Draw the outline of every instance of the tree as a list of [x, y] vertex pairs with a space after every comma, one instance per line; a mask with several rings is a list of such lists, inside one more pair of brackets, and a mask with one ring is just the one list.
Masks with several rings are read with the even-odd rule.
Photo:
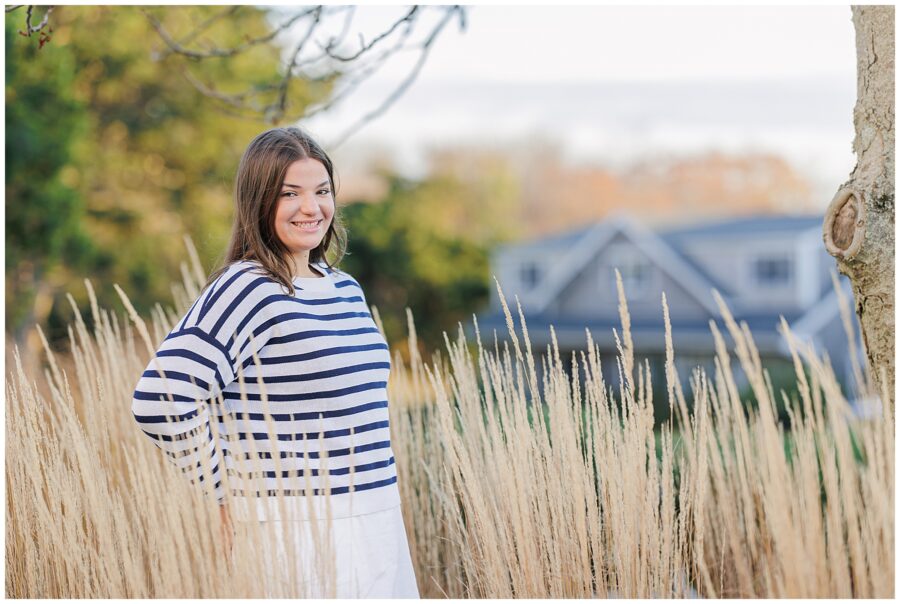
[[892, 407], [894, 402], [894, 348], [895, 344], [894, 299], [895, 244], [894, 223], [894, 110], [895, 79], [894, 74], [894, 6], [852, 6], [852, 17], [856, 33], [857, 69], [857, 102], [854, 109], [855, 136], [853, 142], [857, 163], [848, 180], [842, 185], [826, 211], [823, 226], [823, 237], [827, 251], [835, 257], [838, 270], [851, 280], [869, 368], [881, 392], [885, 392]]
[[[88, 306], [83, 278], [122, 285], [142, 314], [171, 295], [170, 286], [184, 257], [183, 235], [191, 235], [206, 266], [215, 261], [227, 242], [232, 206], [230, 184], [242, 149], [261, 129], [326, 110], [398, 50], [417, 46], [422, 58], [402, 86], [411, 84], [436, 36], [452, 16], [465, 14], [460, 7], [405, 9], [383, 35], [357, 40], [351, 25], [352, 7], [306, 7], [294, 10], [206, 6], [186, 7], [71, 6], [33, 10], [32, 6], [6, 6], [7, 198], [6, 325], [25, 352], [40, 348], [32, 324], [41, 324], [53, 343], [65, 342], [71, 310], [62, 294], [71, 291], [80, 307]], [[337, 36], [312, 37], [331, 15], [344, 20], [345, 26]], [[112, 291], [102, 290], [97, 292], [101, 306], [115, 306], [119, 301]], [[418, 42], [410, 36], [414, 25], [426, 28], [427, 38]], [[430, 29], [421, 14], [433, 11], [439, 19]], [[311, 34], [290, 40], [291, 26]], [[363, 119], [371, 119], [397, 96], [393, 96]]]

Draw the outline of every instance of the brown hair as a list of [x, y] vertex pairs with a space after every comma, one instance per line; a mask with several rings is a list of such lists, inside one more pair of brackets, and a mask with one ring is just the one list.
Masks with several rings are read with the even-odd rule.
[[221, 265], [213, 271], [203, 289], [208, 288], [232, 263], [243, 260], [256, 260], [274, 281], [280, 282], [293, 296], [292, 270], [288, 258], [290, 250], [280, 241], [275, 230], [275, 217], [279, 194], [288, 168], [295, 161], [308, 158], [320, 161], [326, 169], [335, 201], [334, 217], [320, 244], [309, 252], [309, 263], [323, 261], [333, 269], [325, 254], [334, 248], [334, 265], [338, 264], [346, 253], [347, 233], [341, 221], [337, 206], [333, 164], [324, 150], [304, 131], [296, 127], [279, 127], [262, 132], [251, 141], [240, 160], [234, 183], [235, 216], [229, 245]]

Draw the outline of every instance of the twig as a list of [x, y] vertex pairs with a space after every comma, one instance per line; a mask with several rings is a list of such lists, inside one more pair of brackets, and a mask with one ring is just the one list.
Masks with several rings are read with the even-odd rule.
[[[236, 5], [229, 7], [223, 11], [210, 17], [178, 42], [179, 46], [183, 46], [191, 42], [203, 32], [214, 24], [215, 22], [224, 17], [231, 17], [243, 6]], [[156, 54], [156, 59], [160, 60], [175, 52], [170, 46], [165, 51]]]
[[348, 62], [356, 60], [362, 55], [370, 50], [382, 40], [391, 35], [401, 24], [406, 23], [411, 24], [420, 6], [413, 6], [405, 16], [395, 22], [388, 30], [377, 36], [367, 45], [363, 43], [360, 49], [352, 55], [348, 56], [342, 56], [334, 54], [330, 52], [330, 45], [324, 49], [330, 58], [343, 62]]
[[9, 13], [23, 6], [26, 6], [26, 30], [24, 31], [19, 30], [18, 33], [24, 36], [30, 36], [35, 33], [41, 32], [42, 29], [48, 25], [50, 15], [56, 7], [54, 6], [47, 6], [46, 11], [40, 23], [36, 26], [32, 26], [31, 23], [34, 6], [32, 5], [16, 5], [11, 7], [6, 7], [6, 13]]
[[284, 78], [282, 79], [277, 106], [268, 106], [266, 112], [268, 120], [274, 122], [279, 118], [284, 115], [287, 101], [287, 92], [298, 57], [314, 32], [320, 21], [322, 13], [322, 7], [320, 6], [315, 9], [313, 20], [308, 29], [305, 35], [296, 46], [292, 54], [290, 62], [286, 69]]

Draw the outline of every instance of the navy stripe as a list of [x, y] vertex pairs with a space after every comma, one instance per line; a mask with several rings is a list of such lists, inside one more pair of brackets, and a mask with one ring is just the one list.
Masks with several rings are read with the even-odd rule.
[[143, 400], [163, 402], [175, 402], [194, 403], [198, 401], [195, 397], [182, 395], [156, 392], [147, 392], [136, 390], [133, 395], [134, 400]]
[[[368, 490], [390, 485], [397, 482], [397, 477], [394, 476], [390, 478], [373, 482], [344, 487], [335, 487], [330, 489], [330, 494], [335, 495], [347, 493], [351, 491], [356, 492]], [[287, 489], [279, 491], [274, 489], [270, 489], [262, 492], [258, 491], [248, 491], [233, 489], [231, 494], [244, 497], [259, 497], [263, 496], [274, 497], [280, 494], [287, 496], [306, 496], [306, 489]], [[316, 488], [311, 490], [313, 495], [325, 495], [328, 489], [322, 489]]]
[[[164, 340], [168, 340], [187, 335], [192, 335], [203, 341], [218, 350], [228, 362], [232, 368], [235, 364], [229, 353], [228, 348], [219, 341], [198, 327], [192, 327], [185, 329], [171, 332]], [[213, 369], [217, 369], [217, 364], [192, 352], [192, 356], [187, 357]], [[164, 355], [160, 352], [159, 356], [177, 356], [172, 354]]]
[[[306, 353], [292, 355], [260, 358], [261, 365], [269, 365], [296, 362], [322, 358], [328, 356], [352, 352], [360, 352], [372, 350], [389, 350], [388, 346], [382, 342], [377, 343], [353, 346], [347, 346], [327, 348]], [[252, 357], [243, 363], [243, 368], [247, 367], [254, 362]]]
[[[318, 440], [320, 437], [324, 439], [351, 435], [351, 431], [355, 435], [383, 428], [389, 428], [389, 420], [384, 420], [349, 428], [330, 430], [323, 432], [314, 432], [290, 434], [277, 434], [277, 440], [288, 441], [292, 442], [306, 440]], [[178, 442], [188, 440], [196, 435], [197, 427], [188, 431], [172, 435], [160, 434], [155, 434], [142, 429], [149, 437], [155, 440], [170, 442]], [[250, 433], [242, 432], [235, 434], [227, 434], [220, 431], [220, 436], [224, 441], [233, 442], [244, 440], [269, 440], [269, 434], [265, 432]]]
[[[232, 299], [227, 308], [223, 311], [210, 332], [215, 338], [225, 323], [231, 316], [244, 299], [249, 296], [252, 291], [258, 287], [261, 287], [270, 282], [269, 277], [259, 277], [252, 281], [238, 294]], [[254, 313], [247, 313], [234, 332], [237, 334], [241, 333], [244, 327], [255, 315]]]
[[369, 313], [359, 312], [348, 312], [319, 315], [312, 313], [294, 312], [282, 313], [275, 317], [269, 319], [261, 324], [260, 331], [264, 331], [269, 327], [287, 320], [294, 319], [305, 319], [327, 321], [335, 321], [348, 318], [363, 318], [370, 317]]
[[176, 327], [176, 330], [180, 330], [184, 328], [184, 327], [189, 321], [190, 316], [193, 311], [200, 301], [201, 299], [199, 296], [198, 299], [194, 301], [188, 312], [182, 320]]
[[[352, 428], [330, 430], [323, 432], [292, 433], [290, 434], [276, 434], [276, 439], [284, 441], [318, 440], [320, 437], [324, 439], [345, 436], [349, 436], [351, 432], [355, 435], [383, 428], [389, 428], [389, 421], [385, 420], [366, 424]], [[222, 435], [224, 440], [228, 441], [253, 440], [269, 440], [269, 434], [266, 432], [239, 432], [232, 435]]]
[[223, 285], [221, 282], [221, 277], [224, 276], [224, 272], [215, 282], [211, 284], [209, 291], [205, 297], [202, 305], [201, 306], [200, 313], [198, 317], [197, 324], [202, 319], [210, 305], [213, 298], [213, 296], [217, 296], [216, 292], [219, 285]]
[[[185, 421], [194, 417], [198, 414], [199, 409], [195, 409], [180, 415], [175, 415], [171, 414], [165, 415], [141, 415], [134, 413], [133, 414], [137, 422], [144, 424], [169, 423], [170, 419], [172, 423]], [[150, 395], [136, 392], [134, 397], [140, 400], [157, 400], [152, 397], [164, 396], [165, 395], [154, 394]], [[195, 402], [192, 400], [182, 402]]]
[[[169, 442], [187, 442], [195, 439], [205, 428], [201, 425], [184, 432], [178, 433], [173, 435], [157, 434], [142, 428], [141, 429], [146, 435], [154, 440]], [[198, 451], [197, 447], [180, 451], [175, 451], [164, 449], [166, 453], [175, 458], [182, 456], [183, 451], [188, 451], [191, 453]], [[211, 434], [207, 428], [205, 431], [207, 434]], [[185, 456], [190, 453], [184, 453]]]
[[209, 384], [205, 381], [195, 376], [180, 372], [175, 371], [168, 369], [164, 369], [161, 373], [155, 369], [145, 370], [141, 377], [148, 378], [159, 379], [163, 378], [167, 379], [171, 379], [188, 383], [194, 383], [205, 390], [209, 390], [210, 388]]
[[[273, 453], [269, 451], [257, 452], [255, 455], [249, 451], [242, 454], [234, 453], [225, 447], [222, 450], [226, 456], [231, 456], [239, 460], [245, 461], [255, 456], [261, 459], [273, 459]], [[304, 458], [317, 459], [322, 457], [323, 452], [317, 451], [310, 451], [306, 452], [298, 451], [279, 451], [278, 458]], [[386, 448], [390, 448], [390, 441], [381, 441], [377, 442], [353, 446], [353, 454]], [[325, 453], [329, 459], [344, 456], [350, 455], [351, 451], [349, 447], [327, 451]]]
[[[279, 376], [263, 376], [263, 384], [286, 383], [308, 381], [351, 374], [363, 371], [382, 369], [390, 370], [391, 366], [389, 362], [375, 362], [371, 363], [367, 363], [317, 372]], [[247, 385], [256, 385], [258, 378], [255, 376], [248, 379]]]
[[[272, 413], [268, 415], [275, 421], [294, 421], [308, 419], [316, 419], [332, 417], [342, 417], [374, 409], [383, 408], [388, 408], [388, 401], [382, 400], [363, 404], [343, 409], [334, 409], [319, 411], [311, 411], [288, 413]], [[266, 414], [262, 413], [238, 412], [228, 412], [228, 416], [237, 419], [260, 420], [265, 420]], [[221, 414], [215, 414], [221, 417]]]
[[339, 330], [309, 330], [287, 335], [273, 337], [268, 340], [268, 344], [282, 344], [322, 336], [344, 336], [359, 335], [367, 333], [380, 333], [376, 327], [364, 327], [355, 329]]
[[219, 298], [241, 275], [250, 271], [254, 267], [248, 267], [240, 270], [230, 277], [216, 293], [208, 296], [206, 301], [201, 308], [201, 311], [195, 324], [199, 325], [205, 315], [212, 306]]
[[[340, 397], [355, 393], [386, 388], [387, 383], [383, 381], [371, 382], [336, 389], [323, 391], [282, 394], [267, 394], [266, 399], [271, 402], [291, 402]], [[225, 400], [241, 400], [242, 396], [240, 392], [226, 392], [222, 393]], [[262, 394], [252, 393], [245, 393], [247, 401], [259, 401], [263, 400]]]
[[346, 297], [338, 297], [318, 299], [303, 299], [285, 294], [273, 294], [260, 301], [256, 310], [275, 302], [282, 301], [299, 304], [314, 306], [319, 306], [339, 303], [342, 302], [361, 302], [362, 298], [358, 296]]
[[[389, 467], [396, 462], [393, 456], [387, 460], [383, 460], [351, 467], [330, 469], [326, 473], [333, 476], [348, 475], [352, 472], [356, 474], [380, 468]], [[232, 468], [228, 468], [227, 472], [229, 476], [235, 476], [239, 479], [274, 478], [279, 476], [279, 472], [275, 471], [256, 471], [244, 473]], [[280, 473], [280, 478], [289, 478], [305, 476], [307, 469], [299, 469], [285, 470]], [[322, 474], [318, 468], [309, 468], [309, 475], [314, 476], [318, 476]]]

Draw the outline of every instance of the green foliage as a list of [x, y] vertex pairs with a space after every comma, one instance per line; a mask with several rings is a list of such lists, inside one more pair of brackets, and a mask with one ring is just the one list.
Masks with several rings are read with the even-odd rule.
[[[26, 322], [41, 280], [51, 278], [46, 272], [64, 260], [77, 265], [83, 264], [92, 251], [92, 244], [81, 227], [84, 200], [79, 192], [62, 181], [61, 171], [72, 159], [72, 142], [86, 133], [86, 108], [71, 92], [74, 70], [73, 58], [53, 44], [40, 48], [19, 36], [17, 23], [8, 16], [5, 22], [6, 79], [6, 260], [7, 282], [6, 293], [7, 325]], [[31, 65], [46, 60], [46, 69], [32, 69]]]
[[470, 320], [472, 314], [489, 299], [489, 266], [486, 246], [457, 232], [446, 222], [447, 212], [454, 210], [448, 200], [465, 193], [464, 185], [447, 178], [411, 183], [393, 176], [385, 199], [372, 203], [355, 203], [341, 209], [349, 232], [349, 250], [341, 266], [359, 280], [365, 291], [368, 303], [378, 307], [390, 342], [403, 342], [407, 338], [405, 307], [412, 309], [421, 345], [427, 350], [443, 349], [443, 330], [454, 339], [456, 322]]
[[[165, 46], [141, 10], [150, 11], [176, 39], [222, 8], [213, 6], [64, 6], [53, 11], [53, 40], [37, 51], [34, 41], [14, 33], [25, 26], [18, 11], [6, 15], [7, 175], [7, 326], [12, 332], [21, 330], [32, 311], [37, 322], [48, 325], [51, 339], [65, 338], [72, 312], [63, 295], [68, 291], [86, 309], [85, 275], [96, 285], [101, 306], [121, 307], [111, 283], [118, 283], [128, 294], [139, 312], [146, 313], [158, 301], [171, 299], [171, 283], [180, 281], [179, 264], [188, 258], [182, 236], [191, 235], [205, 267], [211, 268], [225, 249], [232, 220], [231, 183], [240, 155], [249, 141], [269, 124], [224, 114], [184, 78], [184, 69], [223, 93], [234, 93], [278, 77], [279, 49], [272, 45], [261, 45], [233, 57], [196, 62], [173, 54], [156, 61], [151, 55]], [[229, 47], [272, 30], [263, 10], [250, 5], [203, 32], [220, 47]], [[329, 82], [309, 86], [297, 81], [291, 91], [293, 102], [313, 102], [329, 92]], [[47, 289], [54, 304], [36, 304], [33, 292], [38, 283]]]

